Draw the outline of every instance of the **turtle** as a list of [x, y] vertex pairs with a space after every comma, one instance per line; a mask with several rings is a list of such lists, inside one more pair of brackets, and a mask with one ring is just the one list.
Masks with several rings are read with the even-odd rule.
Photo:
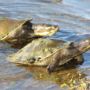
[[58, 31], [59, 31], [59, 27], [56, 25], [42, 24], [34, 24], [30, 21], [32, 21], [32, 19], [28, 20], [22, 20], [22, 23], [21, 23], [16, 27], [12, 30], [8, 30], [8, 34], [4, 35], [4, 37], [0, 39], [2, 40], [0, 41], [4, 41], [9, 43], [13, 46], [18, 46], [19, 48], [19, 46], [23, 47], [24, 46], [28, 43], [35, 39], [43, 37], [51, 36]]
[[47, 67], [47, 71], [50, 73], [54, 71], [58, 66], [61, 66], [71, 61], [77, 64], [78, 65], [82, 64], [84, 62], [83, 53], [90, 49], [90, 40], [88, 39], [82, 40], [79, 42], [64, 41], [62, 40], [55, 40], [47, 38], [43, 39], [45, 38], [40, 38], [36, 40], [35, 40], [28, 44], [17, 52], [9, 56], [8, 60], [11, 62], [18, 64], [26, 65], [35, 66], [45, 66]]

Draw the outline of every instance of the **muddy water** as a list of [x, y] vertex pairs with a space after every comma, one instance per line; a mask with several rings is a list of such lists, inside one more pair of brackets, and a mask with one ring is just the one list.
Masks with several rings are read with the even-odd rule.
[[[0, 17], [3, 18], [7, 18], [5, 17], [16, 19], [26, 19], [33, 18], [33, 22], [36, 23], [44, 23], [56, 25], [59, 25], [61, 31], [57, 33], [52, 37], [50, 38], [58, 39], [62, 39], [68, 41], [77, 41], [85, 38], [90, 37], [90, 0], [0, 0]], [[80, 66], [75, 68], [69, 68], [61, 70], [57, 72], [55, 72], [50, 75], [47, 72], [45, 68], [37, 67], [18, 66], [14, 64], [7, 61], [6, 57], [10, 54], [15, 52], [18, 51], [10, 47], [8, 44], [0, 43], [0, 90], [67, 90], [71, 89], [78, 90], [90, 90], [90, 51], [89, 51], [84, 54], [85, 61], [84, 61], [83, 65]]]

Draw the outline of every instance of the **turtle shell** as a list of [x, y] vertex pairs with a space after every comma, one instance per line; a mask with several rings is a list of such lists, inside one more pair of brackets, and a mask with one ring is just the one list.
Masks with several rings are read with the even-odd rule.
[[67, 42], [60, 40], [53, 40], [40, 38], [40, 39], [35, 40], [28, 44], [23, 48], [16, 53], [9, 56], [9, 61], [20, 64], [33, 65], [42, 66], [46, 66], [51, 64], [55, 65], [53, 64], [58, 63], [60, 65], [62, 65], [70, 61], [71, 59], [76, 58], [78, 62], [80, 61], [81, 63], [82, 59], [82, 55], [80, 54], [77, 56], [74, 55], [78, 53], [78, 50], [75, 48], [71, 46], [71, 42]]

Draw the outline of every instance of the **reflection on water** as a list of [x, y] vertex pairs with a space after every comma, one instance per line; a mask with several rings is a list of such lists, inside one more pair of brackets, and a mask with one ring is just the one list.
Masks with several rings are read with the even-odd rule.
[[[16, 19], [28, 19], [32, 17], [33, 19], [33, 23], [44, 23], [48, 24], [59, 25], [60, 29], [60, 32], [56, 33], [52, 38], [56, 39], [60, 39], [72, 41], [80, 40], [85, 38], [90, 37], [90, 31], [89, 33], [90, 27], [90, 0], [31, 0], [33, 1], [29, 0], [1, 0], [0, 3], [0, 17], [7, 18], [5, 17]], [[55, 72], [49, 75], [46, 70], [45, 68], [39, 67], [16, 66], [15, 64], [9, 63], [6, 59], [7, 56], [12, 53], [16, 52], [17, 50], [10, 48], [10, 46], [6, 44], [2, 43], [0, 43], [0, 90], [44, 90], [66, 90], [69, 88], [73, 90], [90, 90], [90, 51], [84, 54], [85, 62], [80, 67], [69, 69], [64, 69], [57, 72]], [[14, 28], [12, 24], [12, 23], [8, 24], [5, 24], [5, 26], [3, 29], [3, 30], [9, 27], [8, 26], [8, 25], [12, 26], [11, 29]], [[2, 30], [1, 26], [0, 28], [0, 32]], [[16, 26], [18, 25], [17, 23]]]
[[[29, 71], [33, 73], [33, 77], [36, 79], [43, 80], [49, 80], [55, 82], [61, 87], [65, 88], [65, 87], [75, 90], [73, 89], [81, 90], [85, 88], [85, 89], [89, 87], [90, 89], [89, 83], [90, 85], [90, 80], [88, 83], [86, 76], [85, 78], [86, 74], [84, 70], [83, 72], [74, 68], [75, 69], [67, 69], [66, 71], [66, 69], [62, 71], [62, 70], [58, 72], [55, 72], [51, 74], [48, 74], [44, 68], [38, 68], [40, 67], [36, 68], [38, 67], [31, 68], [33, 67], [28, 67], [25, 69], [31, 70]], [[88, 70], [87, 68], [87, 73], [88, 71], [89, 73], [90, 69]], [[82, 89], [80, 89], [81, 87]]]

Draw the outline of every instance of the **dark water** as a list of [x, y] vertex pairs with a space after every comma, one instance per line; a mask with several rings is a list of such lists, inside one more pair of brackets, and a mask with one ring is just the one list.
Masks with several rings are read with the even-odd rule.
[[[16, 19], [26, 19], [33, 18], [33, 22], [36, 23], [44, 23], [48, 24], [59, 25], [61, 31], [57, 33], [52, 37], [51, 38], [57, 39], [61, 39], [65, 40], [74, 41], [80, 40], [85, 38], [90, 37], [90, 0], [0, 0], [0, 17], [6, 17]], [[9, 63], [6, 59], [7, 56], [12, 53], [16, 51], [8, 46], [8, 45], [0, 43], [0, 90], [68, 90], [68, 88], [78, 88], [73, 90], [90, 90], [89, 83], [90, 85], [90, 51], [89, 51], [84, 54], [85, 62], [81, 66], [74, 69], [69, 69], [56, 72], [50, 75], [47, 73], [45, 68], [37, 67], [30, 67], [16, 66], [15, 64]]]

